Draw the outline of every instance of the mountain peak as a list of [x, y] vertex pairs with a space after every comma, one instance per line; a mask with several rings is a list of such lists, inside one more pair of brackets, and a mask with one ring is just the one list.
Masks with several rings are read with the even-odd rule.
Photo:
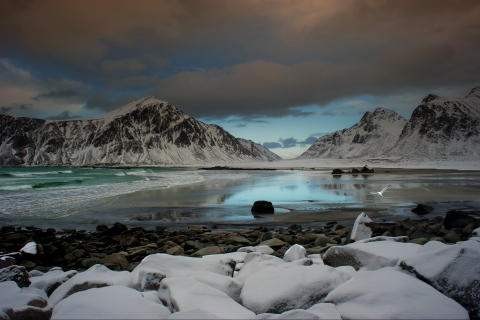
[[430, 94], [426, 96], [422, 101], [422, 103], [426, 103], [425, 104], [430, 102], [438, 98], [439, 98], [439, 96], [432, 94]]
[[480, 98], [480, 86], [477, 86], [473, 88], [472, 89], [468, 95], [467, 94], [466, 98], [472, 98], [472, 97], [476, 98]]

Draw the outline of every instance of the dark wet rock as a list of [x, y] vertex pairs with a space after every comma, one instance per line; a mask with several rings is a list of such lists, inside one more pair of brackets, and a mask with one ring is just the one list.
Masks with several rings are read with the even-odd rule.
[[275, 250], [279, 249], [285, 245], [285, 242], [281, 241], [281, 240], [276, 238], [272, 238], [272, 239], [267, 240], [260, 243], [259, 245], [266, 245], [270, 247]]
[[221, 248], [217, 246], [211, 246], [213, 247], [209, 247], [203, 248], [199, 250], [191, 255], [193, 257], [201, 257], [207, 255], [218, 254], [226, 252]]
[[468, 214], [459, 210], [451, 210], [446, 213], [444, 220], [444, 225], [446, 229], [457, 228], [465, 228], [468, 224], [472, 223], [475, 219]]
[[420, 215], [427, 214], [433, 211], [434, 209], [433, 207], [428, 205], [422, 204], [418, 204], [415, 208], [411, 210], [413, 212]]
[[461, 241], [461, 237], [456, 233], [454, 231], [450, 231], [445, 235], [441, 238], [446, 242], [451, 243], [455, 243], [459, 241]]
[[23, 234], [19, 233], [13, 233], [15, 234], [10, 234], [6, 236], [2, 239], [1, 240], [2, 243], [9, 243], [21, 245], [25, 244], [29, 239], [28, 238], [28, 237]]
[[332, 174], [335, 175], [342, 174], [346, 173], [346, 172], [342, 170], [337, 168], [338, 169], [333, 169]]
[[127, 268], [129, 264], [127, 259], [126, 259], [124, 255], [118, 253], [114, 253], [110, 255], [108, 255], [104, 258], [99, 261], [104, 265], [109, 264], [110, 264], [114, 265], [116, 269], [125, 269]]
[[314, 233], [307, 233], [305, 234], [300, 234], [296, 235], [296, 243], [301, 244], [307, 244], [316, 241], [316, 240], [318, 237], [318, 235]]
[[417, 228], [416, 230], [412, 232], [408, 235], [411, 240], [423, 238], [430, 239], [436, 235], [432, 234], [421, 228]]
[[258, 200], [260, 201], [255, 201], [251, 209], [251, 212], [254, 213], [269, 214], [273, 214], [274, 212], [274, 208], [271, 202], [263, 200]]
[[115, 236], [119, 235], [124, 231], [128, 230], [128, 229], [125, 225], [118, 222], [116, 222], [112, 227], [102, 233], [102, 235], [109, 236]]
[[107, 225], [103, 224], [100, 224], [96, 226], [96, 231], [101, 232], [103, 232], [109, 229]]
[[[429, 242], [429, 239], [425, 238], [417, 238], [412, 240], [409, 242], [421, 245], [427, 244], [425, 243]], [[434, 237], [431, 239], [435, 238], [437, 237]]]
[[323, 235], [319, 235], [315, 240], [314, 245], [317, 246], [324, 247], [328, 245], [326, 244], [337, 244], [338, 242], [322, 234]]
[[354, 174], [356, 174], [360, 173], [360, 170], [356, 169], [358, 168], [353, 168], [351, 172]]
[[15, 264], [15, 260], [16, 261], [14, 257], [5, 255], [0, 255], [0, 269], [2, 269], [8, 267], [9, 267]]
[[30, 284], [29, 276], [27, 271], [25, 267], [16, 265], [14, 265], [1, 269], [0, 270], [0, 282], [9, 281], [13, 281], [17, 283], [18, 287], [22, 288], [24, 287], [28, 287]]
[[140, 244], [139, 240], [135, 237], [125, 237], [119, 244], [119, 246], [124, 247], [134, 247], [139, 245]]
[[374, 173], [374, 169], [371, 168], [367, 165], [366, 165], [359, 171], [362, 173]]

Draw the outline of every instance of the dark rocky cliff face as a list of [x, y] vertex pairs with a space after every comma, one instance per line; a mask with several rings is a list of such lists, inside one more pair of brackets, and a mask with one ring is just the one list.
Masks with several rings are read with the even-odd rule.
[[220, 127], [203, 123], [185, 114], [172, 105], [153, 97], [142, 100], [137, 100], [113, 112], [97, 118], [59, 121], [13, 117], [6, 115], [0, 115], [0, 165], [5, 166], [28, 165], [46, 166], [61, 165], [118, 165], [188, 164], [208, 162], [243, 161], [260, 160], [259, 156], [246, 149], [231, 135]]

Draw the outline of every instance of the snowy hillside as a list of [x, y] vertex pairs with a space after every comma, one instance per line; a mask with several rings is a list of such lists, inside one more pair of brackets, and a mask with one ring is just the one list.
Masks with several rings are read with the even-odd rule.
[[472, 89], [470, 93], [464, 98], [443, 98], [433, 95], [429, 95], [423, 99], [422, 103], [414, 110], [410, 119], [405, 126], [396, 144], [385, 156], [401, 156], [405, 158], [424, 160], [428, 159], [443, 160], [451, 160], [480, 159], [480, 86]]
[[59, 121], [15, 117], [6, 115], [0, 115], [0, 165], [37, 165], [42, 166], [65, 165], [151, 165], [160, 164], [173, 165], [218, 162], [245, 161], [263, 160], [263, 156], [258, 155], [247, 149], [234, 137], [220, 127], [203, 123], [185, 114], [174, 106], [153, 96], [146, 99], [136, 100], [116, 110], [98, 117]]
[[258, 155], [264, 160], [271, 161], [278, 160], [282, 160], [282, 158], [268, 149], [259, 144], [256, 143], [251, 140], [247, 140], [242, 138], [237, 138], [237, 139], [242, 145], [253, 153]]
[[404, 126], [407, 121], [401, 116], [393, 111], [381, 108], [377, 108], [374, 112], [366, 112], [358, 123], [347, 129], [340, 130], [321, 137], [305, 152], [297, 159], [328, 158], [351, 158], [374, 157], [380, 156], [392, 147], [397, 140]]

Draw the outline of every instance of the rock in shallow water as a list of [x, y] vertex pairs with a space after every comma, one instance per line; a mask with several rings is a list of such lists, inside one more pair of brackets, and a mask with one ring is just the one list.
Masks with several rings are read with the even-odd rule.
[[258, 200], [260, 201], [255, 201], [251, 209], [251, 212], [254, 213], [273, 214], [274, 212], [274, 208], [271, 202], [263, 200]]

